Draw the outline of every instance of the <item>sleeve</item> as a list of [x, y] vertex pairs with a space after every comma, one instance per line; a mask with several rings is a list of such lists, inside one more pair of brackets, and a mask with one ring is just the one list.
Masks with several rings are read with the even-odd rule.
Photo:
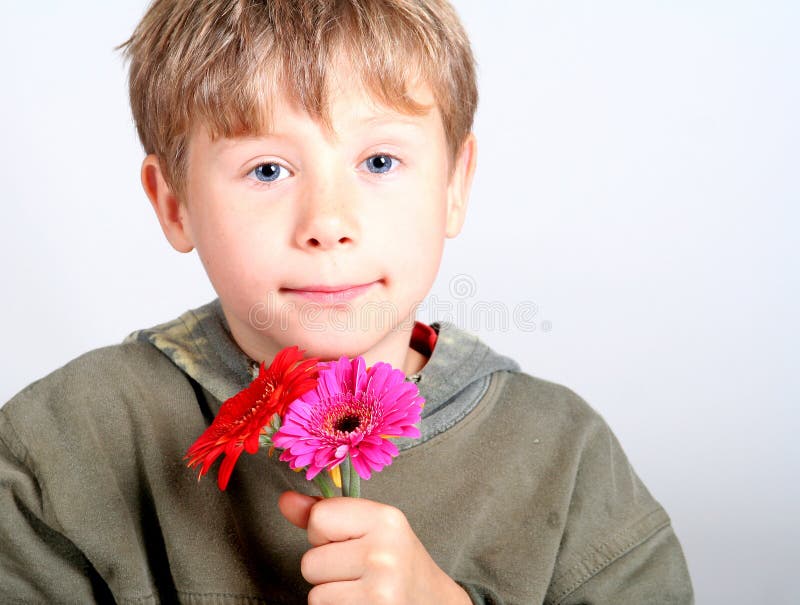
[[652, 604], [691, 605], [694, 601], [692, 586], [682, 549], [672, 528], [669, 516], [649, 492], [634, 471], [615, 436], [603, 419], [596, 415], [580, 444], [580, 456], [559, 552], [545, 602], [549, 605], [627, 605]]
[[560, 601], [561, 605], [607, 604], [631, 605], [645, 603], [652, 604], [663, 604], [688, 605], [694, 602], [691, 584], [680, 546], [671, 526], [667, 525], [659, 530], [642, 543], [593, 575]]
[[24, 446], [19, 440], [2, 410], [0, 410], [0, 602], [13, 603], [114, 602], [110, 592], [100, 577], [80, 551], [50, 523], [45, 520], [46, 497], [34, 474], [25, 463], [27, 456]]
[[[559, 596], [557, 601], [547, 600], [546, 604], [571, 605], [636, 605], [649, 604], [690, 605], [694, 603], [692, 587], [680, 545], [671, 526], [667, 525], [658, 530], [642, 543], [579, 583], [577, 587]], [[457, 581], [475, 605], [508, 605], [505, 600], [486, 587]]]

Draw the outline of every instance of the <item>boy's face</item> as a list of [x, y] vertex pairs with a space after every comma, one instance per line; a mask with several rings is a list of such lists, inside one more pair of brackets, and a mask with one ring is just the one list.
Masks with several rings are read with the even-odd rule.
[[[439, 267], [445, 237], [454, 237], [461, 228], [475, 159], [474, 138], [469, 139], [450, 174], [448, 148], [439, 112], [434, 108], [423, 116], [411, 116], [377, 105], [350, 80], [342, 79], [343, 85], [333, 89], [330, 113], [334, 134], [327, 131], [307, 114], [281, 100], [273, 108], [273, 132], [259, 137], [213, 140], [200, 128], [189, 139], [186, 204], [173, 209], [173, 225], [160, 209], [170, 204], [158, 202], [145, 184], [170, 242], [180, 251], [195, 248], [219, 297], [237, 344], [255, 360], [270, 359], [280, 348], [297, 344], [311, 355], [327, 358], [363, 354], [371, 364], [380, 359], [403, 368], [415, 309], [429, 291]], [[415, 92], [416, 101], [434, 104], [429, 88], [420, 86]]]

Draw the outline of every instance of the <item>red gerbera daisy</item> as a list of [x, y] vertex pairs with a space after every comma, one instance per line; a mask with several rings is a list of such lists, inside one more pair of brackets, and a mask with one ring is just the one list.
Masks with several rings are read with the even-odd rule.
[[278, 353], [267, 369], [262, 361], [258, 375], [249, 386], [224, 402], [213, 422], [188, 450], [185, 458], [189, 458], [188, 467], [201, 465], [198, 480], [206, 473], [217, 458], [224, 453], [225, 457], [219, 469], [218, 482], [220, 490], [225, 490], [236, 462], [243, 451], [253, 454], [258, 450], [260, 436], [275, 414], [283, 415], [290, 403], [316, 386], [318, 372], [316, 359], [303, 360], [303, 352], [295, 346], [285, 348]]

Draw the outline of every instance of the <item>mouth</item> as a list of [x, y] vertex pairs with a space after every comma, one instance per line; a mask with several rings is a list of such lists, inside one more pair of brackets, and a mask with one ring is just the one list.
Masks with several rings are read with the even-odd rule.
[[351, 301], [363, 295], [374, 286], [380, 283], [381, 279], [376, 281], [358, 284], [346, 284], [334, 285], [320, 284], [306, 285], [296, 288], [281, 288], [280, 292], [301, 298], [307, 301], [325, 305], [332, 305], [344, 303]]

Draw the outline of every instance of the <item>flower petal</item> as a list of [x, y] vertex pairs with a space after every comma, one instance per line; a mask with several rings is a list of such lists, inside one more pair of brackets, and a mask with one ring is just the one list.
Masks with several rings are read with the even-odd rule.
[[362, 479], [367, 480], [371, 477], [371, 471], [369, 465], [365, 461], [365, 457], [356, 455], [351, 457], [351, 462], [353, 466], [358, 474]]
[[218, 486], [220, 490], [226, 490], [227, 486], [235, 464], [244, 449], [238, 447], [226, 452], [226, 454], [218, 472]]

